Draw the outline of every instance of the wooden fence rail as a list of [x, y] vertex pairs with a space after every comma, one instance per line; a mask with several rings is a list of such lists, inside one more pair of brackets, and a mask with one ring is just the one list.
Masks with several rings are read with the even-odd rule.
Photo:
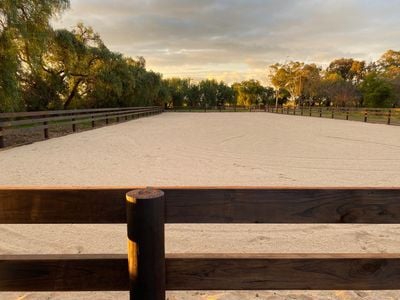
[[52, 111], [33, 112], [11, 113], [4, 113], [0, 114], [0, 148], [5, 147], [4, 136], [10, 133], [10, 129], [13, 129], [13, 132], [23, 130], [27, 128], [31, 128], [43, 130], [43, 135], [45, 139], [49, 139], [49, 129], [60, 125], [64, 126], [67, 125], [72, 127], [72, 132], [77, 132], [77, 124], [88, 123], [93, 129], [95, 126], [95, 122], [104, 121], [108, 124], [110, 119], [114, 119], [116, 122], [120, 122], [121, 118], [124, 118], [125, 120], [158, 114], [162, 112], [164, 108], [155, 106], [153, 107], [137, 107], [121, 108], [99, 109], [74, 110]]
[[367, 223], [374, 224], [400, 224], [400, 189], [390, 188], [231, 188], [176, 188], [142, 189], [129, 192], [131, 188], [48, 189], [0, 188], [0, 224], [105, 223], [128, 223], [128, 255], [0, 255], [0, 291], [130, 291], [132, 299], [165, 299], [165, 290], [283, 290], [287, 289], [306, 290], [335, 290], [342, 289], [359, 290], [400, 289], [400, 253], [350, 254], [308, 253], [296, 254], [211, 254], [197, 253], [164, 255], [164, 223], [282, 223], [305, 224], [320, 223], [343, 224]]
[[167, 109], [167, 111], [174, 112], [267, 112], [281, 114], [303, 116], [326, 118], [346, 120], [393, 125], [400, 125], [400, 109], [398, 108], [389, 109], [381, 108], [357, 108], [335, 107], [310, 106], [290, 107], [262, 105], [247, 106], [240, 106], [233, 105], [229, 106], [192, 107], [176, 107]]

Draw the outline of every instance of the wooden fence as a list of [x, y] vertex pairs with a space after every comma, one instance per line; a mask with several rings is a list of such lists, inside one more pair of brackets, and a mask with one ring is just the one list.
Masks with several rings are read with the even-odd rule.
[[358, 121], [391, 125], [400, 125], [400, 109], [368, 108], [356, 108], [311, 106], [287, 107], [280, 106], [278, 107], [265, 105], [241, 106], [232, 105], [232, 106], [193, 107], [176, 107], [167, 109], [167, 111], [174, 112], [266, 112], [290, 115], [320, 117], [345, 120]]
[[0, 291], [126, 291], [130, 289], [132, 299], [165, 299], [165, 290], [379, 290], [400, 289], [400, 253], [309, 254], [202, 254], [200, 248], [198, 253], [164, 255], [164, 223], [286, 223], [301, 224], [322, 223], [345, 224], [353, 223], [390, 224], [400, 224], [400, 189], [338, 188], [163, 188], [159, 190], [148, 189], [130, 192], [126, 189], [12, 189], [2, 188], [0, 192], [0, 224], [47, 224], [128, 223], [128, 255], [0, 255]]
[[63, 125], [71, 126], [73, 132], [77, 132], [77, 125], [85, 123], [89, 124], [93, 129], [96, 125], [96, 122], [105, 121], [105, 124], [109, 124], [110, 120], [114, 120], [118, 122], [125, 120], [147, 116], [161, 113], [164, 109], [160, 107], [131, 107], [127, 108], [116, 108], [96, 109], [74, 110], [47, 111], [12, 113], [0, 113], [0, 148], [5, 147], [4, 136], [10, 133], [10, 129], [17, 130], [22, 130], [28, 128], [33, 128], [43, 130], [43, 137], [48, 140], [49, 136], [49, 130], [53, 127]]
[[298, 107], [282, 107], [266, 106], [265, 111], [273, 113], [304, 116], [336, 119], [367, 122], [370, 123], [375, 123], [391, 125], [400, 125], [400, 109], [370, 108], [356, 108], [334, 107], [320, 107], [316, 106]]

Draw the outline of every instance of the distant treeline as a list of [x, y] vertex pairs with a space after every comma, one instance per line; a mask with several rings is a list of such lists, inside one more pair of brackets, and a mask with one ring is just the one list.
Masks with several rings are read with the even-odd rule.
[[314, 64], [295, 62], [273, 65], [265, 74], [270, 77], [271, 87], [263, 86], [258, 80], [249, 80], [230, 85], [214, 80], [204, 80], [200, 82], [182, 78], [163, 79], [161, 74], [146, 70], [145, 58], [140, 57], [133, 59], [109, 50], [98, 35], [92, 28], [79, 24], [72, 31], [52, 29], [50, 19], [54, 16], [60, 14], [69, 7], [69, 0], [1, 0], [0, 5], [0, 112], [63, 109], [163, 105], [170, 107], [177, 106], [200, 106], [274, 104], [290, 104], [381, 107], [392, 107], [400, 104], [400, 52], [388, 51], [378, 61], [369, 64], [352, 59], [340, 59], [333, 61], [326, 70]]

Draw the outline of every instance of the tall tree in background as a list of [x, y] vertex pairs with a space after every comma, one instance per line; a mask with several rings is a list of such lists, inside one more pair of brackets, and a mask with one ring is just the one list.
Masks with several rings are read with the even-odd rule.
[[29, 78], [29, 75], [34, 73], [40, 69], [40, 60], [41, 54], [46, 47], [50, 36], [51, 28], [49, 21], [55, 15], [60, 13], [69, 6], [69, 0], [2, 0], [0, 3], [0, 39], [1, 43], [0, 50], [0, 111], [14, 111], [24, 109], [21, 92]]
[[262, 86], [260, 82], [255, 80], [249, 80], [237, 83], [232, 86], [235, 92], [236, 98], [236, 104], [246, 106], [248, 107], [252, 105], [264, 104], [269, 103], [274, 94], [272, 89]]
[[381, 76], [376, 72], [372, 72], [367, 75], [365, 79], [361, 84], [360, 88], [363, 94], [363, 106], [370, 107], [375, 107], [379, 108], [386, 107], [392, 107], [395, 102], [394, 93], [394, 89], [388, 80]]
[[215, 106], [220, 105], [218, 102], [218, 91], [219, 85], [217, 81], [213, 79], [206, 79], [208, 80], [203, 80], [199, 83], [200, 97], [203, 107], [204, 105], [209, 106]]
[[344, 80], [352, 82], [357, 84], [361, 82], [365, 74], [366, 69], [366, 65], [365, 61], [359, 61], [352, 59], [341, 58], [336, 60], [332, 61], [327, 69], [327, 73], [332, 74], [337, 74], [341, 76]]
[[342, 76], [336, 73], [328, 73], [321, 82], [320, 96], [329, 101], [328, 103], [333, 105], [342, 107], [351, 106], [349, 107], [357, 106], [359, 102], [359, 95], [356, 87], [353, 83], [342, 78]]

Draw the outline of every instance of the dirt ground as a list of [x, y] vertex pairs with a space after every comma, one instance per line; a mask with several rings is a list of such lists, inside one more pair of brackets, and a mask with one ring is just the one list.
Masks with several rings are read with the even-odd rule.
[[[400, 128], [355, 122], [260, 113], [166, 113], [161, 115], [52, 139], [0, 152], [0, 185], [5, 186], [264, 186], [364, 186], [388, 187], [400, 185]], [[168, 225], [166, 232], [167, 252], [302, 252], [353, 253], [358, 252], [397, 252], [400, 245], [400, 225], [214, 225]], [[75, 253], [125, 253], [125, 225], [14, 225], [1, 225], [0, 230], [0, 254]], [[400, 291], [369, 292], [365, 291], [291, 292], [209, 292], [169, 293], [169, 300], [229, 299], [400, 299]], [[0, 299], [128, 299], [127, 293], [44, 293], [40, 294], [2, 293]]]

